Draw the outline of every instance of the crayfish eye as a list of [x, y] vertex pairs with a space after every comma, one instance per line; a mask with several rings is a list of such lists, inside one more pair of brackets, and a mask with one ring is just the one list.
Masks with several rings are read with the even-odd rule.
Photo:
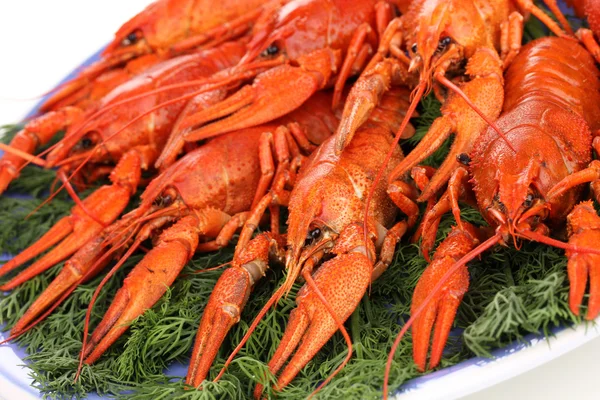
[[415, 55], [417, 52], [417, 45], [416, 43], [412, 45], [411, 50]]
[[139, 32], [138, 31], [134, 31], [130, 33], [122, 40], [121, 45], [122, 46], [124, 47], [129, 46], [134, 44], [138, 41], [141, 36]]
[[157, 197], [154, 202], [155, 205], [161, 207], [166, 207], [172, 204], [173, 203], [173, 199], [171, 195], [167, 193], [168, 194], [162, 194]]
[[444, 37], [439, 40], [437, 49], [436, 50], [437, 52], [441, 52], [445, 50], [448, 45], [452, 42], [452, 39], [449, 37]]
[[266, 57], [270, 57], [275, 55], [278, 54], [280, 49], [279, 48], [275, 43], [272, 43], [270, 46], [265, 49], [261, 55], [261, 56]]
[[457, 160], [462, 164], [466, 166], [467, 166], [470, 164], [471, 160], [467, 153], [462, 153], [457, 156]]
[[305, 245], [310, 245], [321, 236], [321, 230], [318, 228], [313, 228], [308, 234], [305, 241]]
[[500, 201], [498, 201], [497, 205], [499, 209], [501, 212], [506, 213], [506, 207], [504, 203]]
[[169, 188], [164, 189], [160, 195], [154, 200], [154, 205], [160, 207], [167, 207], [174, 203], [174, 202], [178, 195], [177, 191], [172, 187], [167, 187]]
[[98, 133], [94, 131], [90, 131], [78, 141], [74, 147], [74, 150], [79, 151], [83, 150], [87, 150], [91, 148], [99, 141], [98, 134]]
[[80, 140], [79, 145], [82, 149], [88, 149], [93, 146], [93, 142], [90, 138], [86, 137], [85, 137]]
[[532, 194], [528, 194], [526, 197], [526, 198], [523, 203], [523, 207], [526, 208], [532, 207], [531, 206], [533, 202], [533, 196]]

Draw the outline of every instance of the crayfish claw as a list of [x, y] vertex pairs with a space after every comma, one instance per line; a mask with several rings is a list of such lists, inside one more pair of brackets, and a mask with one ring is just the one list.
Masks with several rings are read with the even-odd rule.
[[[310, 70], [289, 65], [281, 65], [258, 75], [252, 84], [243, 87], [226, 99], [187, 117], [181, 124], [182, 129], [192, 129], [185, 134], [185, 141], [197, 141], [207, 139], [224, 133], [255, 126], [268, 122], [285, 115], [299, 107], [324, 85], [323, 77], [328, 75], [326, 71]], [[314, 58], [335, 58], [328, 52], [315, 53]]]
[[232, 266], [221, 275], [212, 292], [202, 317], [198, 333], [194, 347], [186, 380], [186, 384], [197, 387], [205, 380], [221, 345], [229, 331], [240, 319], [240, 315], [257, 280], [263, 277], [268, 267], [270, 248], [284, 245], [280, 238], [276, 238], [267, 232], [253, 239], [232, 262]]
[[[579, 311], [582, 303], [589, 277], [590, 285], [590, 293], [586, 318], [588, 320], [595, 319], [600, 313], [600, 256], [596, 254], [567, 250], [568, 263], [567, 267], [570, 284], [569, 305], [571, 310], [575, 315], [579, 315]], [[600, 241], [600, 218], [597, 214], [591, 201], [579, 203], [568, 216], [569, 243], [587, 248], [597, 248]]]
[[[430, 300], [423, 311], [416, 319], [412, 327], [413, 331], [413, 359], [421, 373], [427, 369], [427, 356], [431, 336], [431, 332], [435, 325], [430, 359], [428, 368], [435, 368], [439, 363], [453, 323], [459, 305], [469, 286], [469, 275], [467, 266], [463, 266], [447, 280], [440, 291]], [[465, 231], [455, 227], [438, 248], [431, 264], [427, 267], [416, 286], [413, 297], [411, 308], [411, 313], [416, 313], [445, 274], [460, 258], [466, 254], [478, 244], [478, 233], [474, 227], [465, 222]]]
[[155, 304], [166, 292], [194, 253], [198, 243], [198, 231], [196, 218], [192, 216], [186, 216], [162, 233], [156, 246], [146, 254], [144, 258], [133, 268], [118, 291], [111, 305], [100, 323], [93, 333], [91, 339], [83, 349], [84, 362], [90, 364], [96, 361], [129, 327], [132, 322]]
[[[282, 388], [288, 385], [300, 371], [317, 353], [339, 328], [336, 319], [342, 323], [351, 315], [364, 295], [370, 282], [372, 266], [365, 254], [355, 251], [344, 254], [339, 254], [334, 258], [322, 264], [313, 276], [303, 274], [308, 283], [298, 292], [297, 299], [298, 307], [292, 311], [289, 322], [281, 342], [269, 363], [269, 368], [272, 373], [276, 374], [283, 366], [295, 350], [294, 354], [279, 376], [275, 389]], [[256, 386], [255, 399], [260, 396], [263, 387]], [[332, 316], [331, 312], [335, 312], [336, 316]]]

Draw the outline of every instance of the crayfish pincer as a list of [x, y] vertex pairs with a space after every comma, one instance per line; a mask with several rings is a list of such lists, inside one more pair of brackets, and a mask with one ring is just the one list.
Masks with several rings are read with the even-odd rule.
[[[592, 188], [597, 188], [600, 177], [598, 162], [592, 160], [592, 152], [600, 152], [600, 139], [592, 136], [600, 127], [600, 74], [591, 55], [575, 41], [562, 38], [542, 38], [528, 44], [514, 60], [506, 75], [504, 111], [497, 123], [509, 142], [503, 141], [495, 131], [488, 129], [475, 145], [468, 168], [459, 167], [450, 180], [448, 188], [440, 200], [425, 216], [423, 222], [423, 252], [427, 254], [435, 240], [435, 230], [428, 229], [446, 212], [453, 211], [457, 225], [441, 245], [417, 285], [413, 297], [411, 323], [413, 319], [414, 360], [420, 370], [425, 370], [431, 331], [435, 327], [429, 369], [438, 365], [457, 309], [469, 285], [469, 274], [465, 264], [495, 244], [510, 245], [523, 239], [536, 241], [567, 250], [570, 285], [570, 308], [578, 316], [589, 273], [591, 281], [589, 306], [586, 318], [593, 319], [599, 314], [600, 288], [598, 280], [600, 246], [598, 240], [600, 219], [588, 202], [581, 203], [584, 183], [592, 182]], [[477, 208], [493, 230], [491, 235], [460, 220], [458, 201], [474, 191]], [[551, 237], [567, 225], [569, 244]]]

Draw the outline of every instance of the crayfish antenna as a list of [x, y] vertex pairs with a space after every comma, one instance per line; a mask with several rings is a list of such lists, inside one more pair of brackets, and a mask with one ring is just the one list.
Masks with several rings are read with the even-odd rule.
[[464, 256], [448, 269], [446, 273], [442, 276], [418, 308], [412, 312], [410, 317], [404, 325], [395, 340], [388, 356], [385, 370], [383, 388], [383, 398], [388, 399], [388, 383], [393, 359], [398, 346], [404, 335], [431, 302], [435, 296], [455, 273], [468, 262], [476, 257], [500, 241], [502, 235], [497, 233]]
[[38, 157], [28, 153], [6, 144], [0, 142], [0, 150], [1, 150], [7, 153], [13, 154], [29, 162], [42, 167], [46, 166], [46, 161]]
[[[51, 202], [59, 193], [62, 188], [66, 189], [70, 197], [81, 210], [90, 218], [101, 226], [106, 228], [107, 224], [104, 222], [93, 212], [85, 205], [85, 201], [82, 201], [69, 181], [75, 176], [73, 175], [67, 177], [63, 169], [59, 169], [56, 177], [62, 181], [62, 185], [47, 198], [30, 212], [24, 219], [27, 219], [39, 211], [43, 207]], [[56, 180], [54, 180], [53, 187], [56, 182]]]
[[39, 108], [40, 112], [47, 112], [56, 107], [60, 107], [61, 103], [89, 83], [89, 80], [94, 79], [109, 69], [117, 66], [126, 60], [120, 58], [116, 58], [111, 60], [99, 60], [86, 67], [80, 72], [78, 76], [68, 81], [61, 83], [54, 88], [42, 95], [43, 96], [51, 95], [46, 99], [45, 98]]

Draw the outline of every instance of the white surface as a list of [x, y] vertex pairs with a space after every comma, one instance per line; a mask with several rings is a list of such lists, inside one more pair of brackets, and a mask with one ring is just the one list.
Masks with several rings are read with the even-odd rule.
[[[33, 0], [23, 0], [15, 1], [5, 0], [0, 3], [0, 124], [17, 122], [37, 101], [9, 101], [5, 99], [23, 99], [38, 96], [49, 90], [73, 68], [78, 65], [111, 39], [112, 35], [125, 20], [148, 4], [150, 0], [107, 0], [94, 2], [87, 0], [55, 0], [51, 1]], [[600, 398], [600, 384], [596, 381], [600, 354], [600, 339], [597, 338], [573, 351], [531, 371], [465, 398], [469, 400], [485, 399], [490, 400], [511, 398], [516, 399], [563, 399], [568, 398], [595, 399]], [[22, 398], [15, 392], [8, 392], [7, 386], [0, 386], [0, 397], [9, 400]], [[0, 363], [11, 362], [2, 355]]]
[[[534, 385], [528, 378], [522, 379], [520, 375], [527, 375], [531, 372], [538, 374], [543, 372], [540, 367], [549, 362], [558, 362], [558, 366], [564, 369], [564, 364], [559, 361], [560, 357], [600, 337], [600, 327], [596, 325], [588, 326], [581, 324], [574, 328], [563, 329], [555, 333], [553, 337], [548, 340], [540, 336], [528, 339], [527, 343], [514, 344], [494, 352], [494, 359], [483, 358], [479, 357], [416, 379], [407, 385], [406, 391], [397, 396], [395, 400], [417, 400], [421, 399], [444, 400], [465, 398], [469, 399], [508, 398], [512, 390], [517, 398], [528, 397], [526, 398], [563, 398], [559, 393], [553, 392], [552, 396], [548, 397], [535, 386], [528, 386], [536, 392], [529, 394], [522, 390], [524, 386], [513, 382], [522, 382], [526, 385]], [[567, 391], [566, 395], [576, 394], [568, 387], [560, 387]], [[580, 398], [590, 397], [596, 399], [593, 392], [586, 396], [581, 392]], [[508, 390], [502, 390], [503, 383], [508, 380]]]

